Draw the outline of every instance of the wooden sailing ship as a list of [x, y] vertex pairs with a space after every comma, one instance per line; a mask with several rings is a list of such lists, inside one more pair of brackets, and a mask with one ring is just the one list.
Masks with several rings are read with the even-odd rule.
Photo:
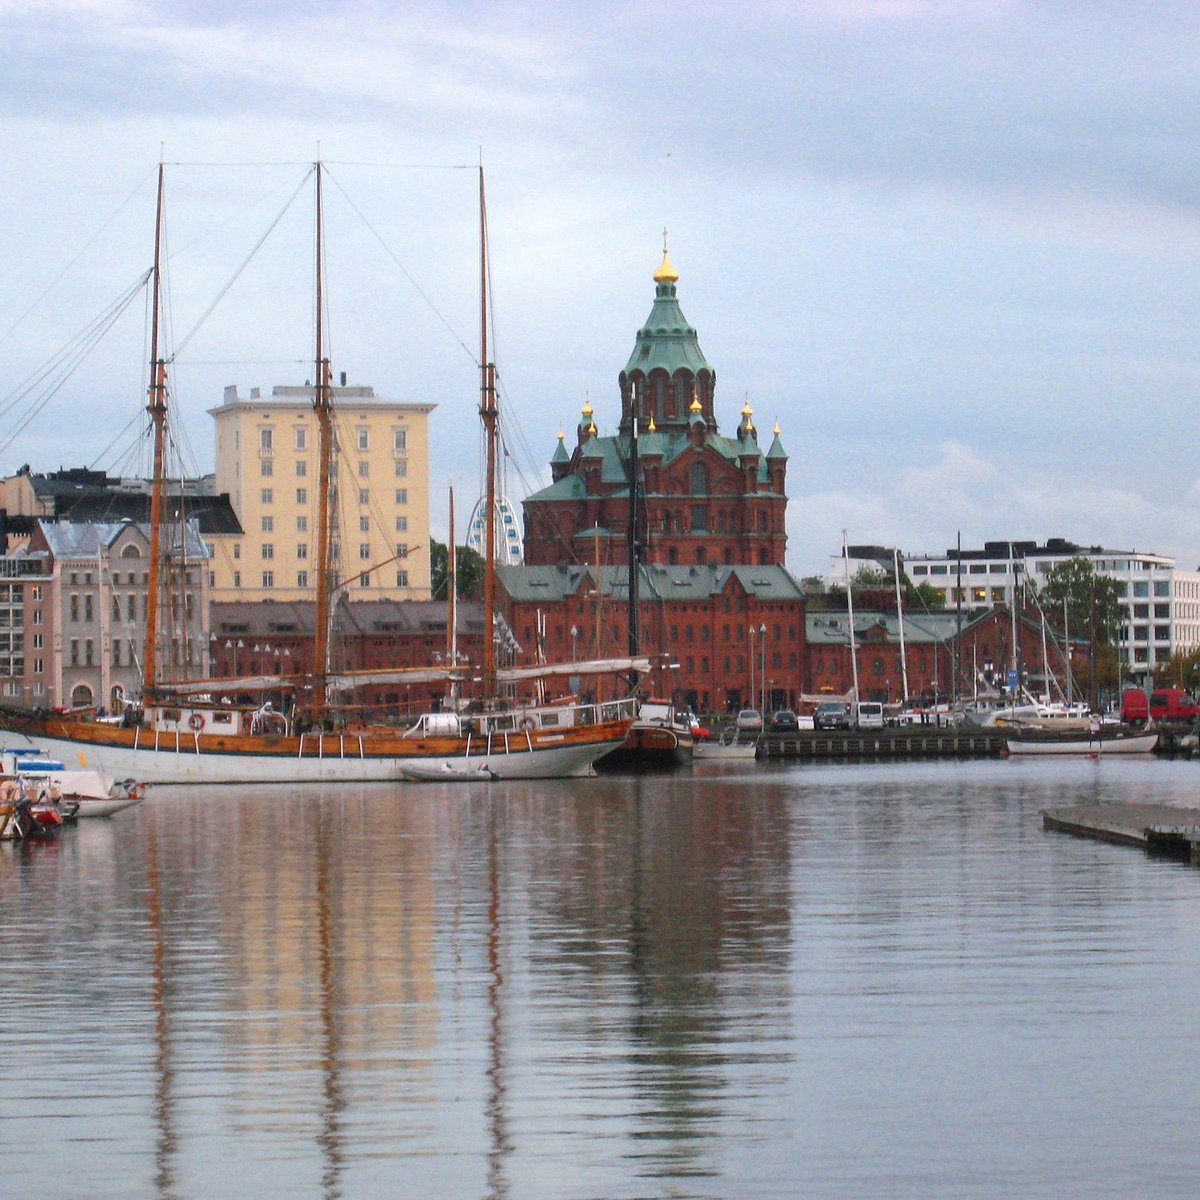
[[495, 661], [496, 557], [495, 495], [499, 420], [495, 368], [489, 358], [487, 221], [483, 173], [480, 169], [481, 302], [480, 413], [486, 445], [486, 534], [483, 656], [478, 697], [468, 707], [423, 714], [407, 727], [372, 725], [338, 729], [328, 718], [327, 699], [331, 691], [371, 682], [444, 682], [453, 692], [470, 682], [471, 671], [454, 661], [427, 669], [333, 674], [328, 670], [333, 568], [329, 496], [333, 449], [331, 365], [324, 348], [322, 280], [323, 249], [322, 166], [316, 163], [316, 371], [313, 401], [319, 440], [314, 676], [302, 690], [312, 697], [308, 712], [281, 713], [264, 705], [254, 711], [218, 701], [217, 695], [282, 689], [306, 682], [267, 677], [170, 682], [159, 679], [156, 654], [163, 533], [163, 493], [167, 414], [167, 370], [160, 346], [163, 168], [159, 166], [152, 279], [151, 366], [148, 409], [154, 437], [147, 620], [142, 699], [121, 724], [95, 721], [92, 711], [48, 713], [9, 708], [0, 711], [0, 725], [10, 736], [115, 776], [154, 782], [297, 782], [323, 780], [550, 778], [590, 774], [595, 760], [623, 741], [633, 720], [635, 702], [631, 697], [595, 704], [565, 703], [517, 704], [504, 699], [502, 691], [537, 677], [645, 674], [648, 660], [630, 658], [501, 670]]

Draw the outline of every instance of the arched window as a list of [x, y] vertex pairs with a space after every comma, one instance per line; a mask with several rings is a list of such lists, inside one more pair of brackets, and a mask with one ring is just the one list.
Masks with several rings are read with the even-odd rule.
[[702, 496], [708, 494], [708, 473], [706, 467], [703, 463], [695, 463], [690, 467], [689, 476], [690, 491], [692, 495]]
[[134, 544], [128, 544], [121, 550], [121, 558], [126, 559], [137, 559], [141, 557], [140, 548]]
[[91, 706], [93, 699], [93, 694], [91, 689], [87, 684], [76, 684], [71, 693], [71, 701], [72, 707], [86, 707]]

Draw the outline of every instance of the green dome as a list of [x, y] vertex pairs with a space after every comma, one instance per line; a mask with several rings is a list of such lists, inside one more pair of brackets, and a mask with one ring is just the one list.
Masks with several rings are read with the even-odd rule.
[[696, 330], [689, 325], [680, 308], [676, 295], [675, 282], [663, 281], [656, 284], [656, 296], [651, 314], [637, 334], [635, 348], [624, 370], [627, 377], [636, 371], [648, 376], [653, 369], [664, 369], [670, 376], [682, 368], [695, 375], [702, 371], [712, 372], [699, 346]]

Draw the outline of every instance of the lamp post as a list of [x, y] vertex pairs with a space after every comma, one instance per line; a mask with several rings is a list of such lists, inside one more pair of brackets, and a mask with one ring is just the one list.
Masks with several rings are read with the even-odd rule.
[[577, 661], [577, 647], [578, 627], [573, 624], [570, 628], [570, 635], [572, 642], [572, 662]]
[[760, 643], [760, 687], [762, 691], [762, 698], [761, 710], [765, 719], [767, 704], [766, 654], [766, 641], [767, 627], [763, 622], [759, 627]]
[[755, 626], [751, 625], [748, 628], [750, 680], [748, 700], [753, 705], [757, 703], [757, 694], [755, 684], [755, 660], [754, 639], [756, 631]]

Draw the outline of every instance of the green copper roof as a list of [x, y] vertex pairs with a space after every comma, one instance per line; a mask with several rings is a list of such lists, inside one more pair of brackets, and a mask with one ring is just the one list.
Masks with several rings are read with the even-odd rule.
[[625, 368], [626, 376], [637, 370], [647, 375], [654, 369], [663, 369], [673, 375], [677, 370], [686, 369], [694, 375], [702, 370], [712, 372], [698, 344], [696, 330], [689, 325], [680, 308], [676, 296], [676, 284], [669, 282], [658, 282], [656, 286], [656, 296], [651, 314], [637, 334], [635, 348]]
[[788, 457], [781, 443], [780, 438], [778, 433], [776, 433], [771, 446], [766, 455], [767, 459], [787, 459]]
[[552, 463], [569, 462], [570, 458], [565, 449], [563, 437], [559, 436], [557, 446], [551, 460]]

